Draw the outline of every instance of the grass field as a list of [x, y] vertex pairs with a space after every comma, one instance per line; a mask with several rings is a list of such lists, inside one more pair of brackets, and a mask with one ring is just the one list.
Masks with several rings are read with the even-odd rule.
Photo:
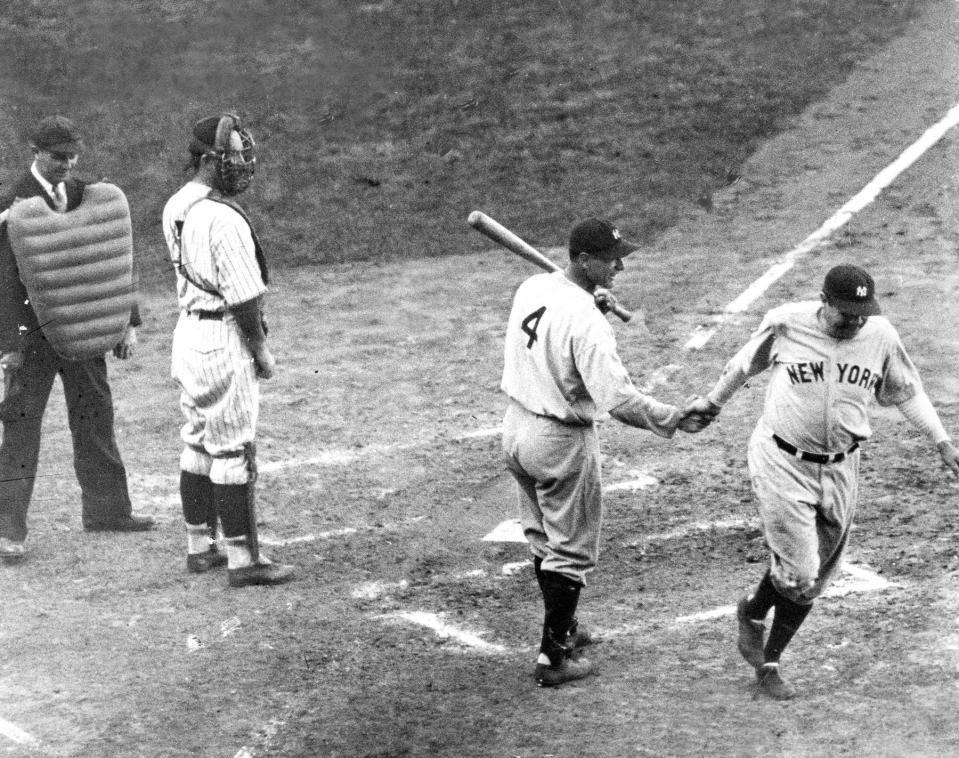
[[197, 117], [232, 108], [248, 119], [260, 144], [260, 172], [248, 202], [275, 259], [290, 264], [435, 256], [481, 250], [484, 241], [464, 231], [464, 216], [475, 207], [503, 219], [537, 245], [561, 240], [577, 216], [608, 215], [639, 239], [654, 236], [736, 178], [742, 160], [897, 30], [913, 15], [918, 0], [800, 0], [793, 2], [658, 0], [654, 2], [531, 0], [381, 2], [170, 0], [52, 2], [33, 0], [12, 5], [0, 20], [0, 87], [5, 105], [0, 131], [0, 177], [18, 170], [25, 160], [24, 134], [38, 117], [57, 110], [83, 125], [91, 143], [80, 173], [109, 176], [130, 195], [146, 281], [164, 278], [158, 221], [163, 202], [180, 182], [188, 130]]

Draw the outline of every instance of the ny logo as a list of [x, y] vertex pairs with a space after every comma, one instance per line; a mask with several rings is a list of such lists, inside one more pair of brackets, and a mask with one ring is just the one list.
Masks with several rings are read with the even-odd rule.
[[856, 290], [857, 297], [864, 298], [868, 296], [868, 288], [865, 286], [859, 286]]
[[614, 228], [612, 231], [612, 235], [614, 239], [619, 240], [622, 238], [618, 229]]

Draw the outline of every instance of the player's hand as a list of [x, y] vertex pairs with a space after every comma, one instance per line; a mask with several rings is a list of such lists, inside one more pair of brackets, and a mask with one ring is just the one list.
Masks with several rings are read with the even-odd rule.
[[959, 477], [959, 451], [949, 440], [944, 440], [937, 445], [940, 454], [945, 465], [955, 476]]
[[677, 428], [688, 433], [698, 433], [711, 424], [719, 414], [720, 408], [704, 397], [694, 396], [689, 398], [683, 408]]
[[113, 355], [117, 358], [123, 360], [128, 359], [134, 355], [138, 340], [136, 330], [132, 325], [128, 325], [121, 340], [113, 349]]
[[609, 313], [619, 303], [610, 290], [598, 287], [593, 291], [595, 306], [604, 314]]
[[276, 362], [274, 357], [265, 342], [253, 351], [253, 360], [255, 364], [257, 377], [263, 379], [270, 379], [273, 375], [275, 371]]
[[683, 414], [695, 414], [709, 420], [710, 422], [718, 416], [721, 410], [721, 406], [715, 404], [707, 398], [703, 396], [693, 396], [688, 398], [683, 409]]
[[676, 428], [684, 432], [694, 434], [699, 432], [706, 428], [713, 421], [697, 413], [686, 413], [681, 416]]

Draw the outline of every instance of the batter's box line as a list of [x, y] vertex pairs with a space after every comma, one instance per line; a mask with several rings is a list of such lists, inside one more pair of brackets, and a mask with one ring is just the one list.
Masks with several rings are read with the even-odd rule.
[[399, 522], [379, 525], [367, 525], [359, 527], [346, 527], [317, 533], [313, 533], [286, 538], [279, 538], [264, 536], [259, 539], [260, 544], [273, 547], [284, 547], [294, 545], [334, 539], [338, 537], [349, 536], [355, 534], [379, 531], [394, 531], [399, 530], [426, 519], [428, 516], [417, 516]]

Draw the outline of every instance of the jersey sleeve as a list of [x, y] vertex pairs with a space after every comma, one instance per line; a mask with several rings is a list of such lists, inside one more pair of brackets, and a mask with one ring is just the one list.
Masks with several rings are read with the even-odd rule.
[[228, 307], [245, 302], [257, 297], [266, 291], [266, 286], [263, 281], [255, 255], [255, 246], [249, 226], [237, 212], [224, 206], [223, 212], [217, 214], [214, 220], [211, 234], [214, 263], [217, 274], [217, 286], [219, 294], [224, 298]]
[[618, 354], [612, 329], [597, 311], [598, 324], [589, 326], [573, 342], [575, 364], [584, 384], [598, 411], [605, 413], [634, 398], [638, 393]]
[[747, 342], [726, 364], [720, 377], [713, 389], [708, 393], [708, 399], [716, 405], [723, 406], [749, 379], [770, 367], [773, 363], [775, 339], [779, 328], [777, 321], [771, 313], [767, 313], [760, 325]]
[[876, 393], [877, 402], [882, 406], [899, 405], [911, 399], [918, 393], [923, 392], [922, 386], [918, 371], [906, 351], [896, 330], [890, 324], [887, 334], [889, 344], [883, 367], [883, 374]]

